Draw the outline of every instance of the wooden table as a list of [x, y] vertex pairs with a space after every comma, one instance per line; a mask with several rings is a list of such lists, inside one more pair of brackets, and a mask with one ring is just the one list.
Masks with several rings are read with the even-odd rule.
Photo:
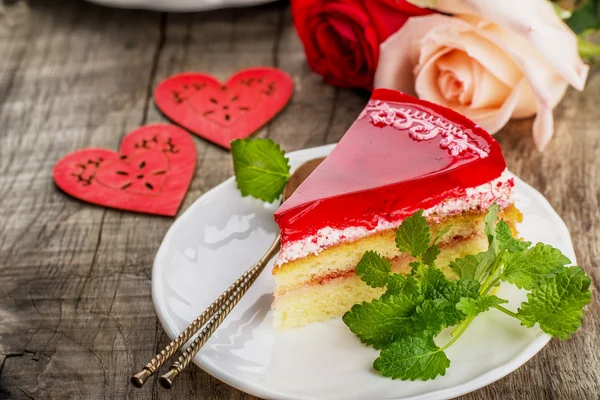
[[[142, 124], [165, 121], [152, 104], [151, 91], [164, 77], [187, 70], [204, 71], [223, 79], [241, 67], [272, 65], [286, 70], [294, 78], [297, 93], [284, 112], [255, 136], [272, 138], [289, 151], [338, 141], [366, 102], [364, 95], [327, 86], [308, 69], [285, 2], [251, 9], [177, 15], [103, 8], [74, 0], [33, 0], [26, 2], [8, 1], [0, 15], [0, 398], [29, 399], [56, 398], [89, 399], [129, 398], [178, 399], [251, 398], [194, 367], [185, 372], [171, 392], [151, 381], [141, 390], [129, 385], [127, 378], [169, 342], [154, 312], [150, 294], [152, 258], [173, 219], [109, 210], [76, 201], [56, 189], [51, 177], [52, 166], [66, 153], [88, 146], [117, 149], [124, 134]], [[571, 230], [579, 263], [592, 276], [594, 295], [581, 331], [566, 343], [554, 340], [521, 369], [463, 399], [598, 399], [600, 395], [600, 305], [597, 294], [600, 275], [600, 77], [597, 69], [592, 71], [583, 94], [570, 89], [555, 112], [556, 135], [543, 155], [535, 151], [531, 137], [532, 120], [512, 122], [496, 136], [502, 145], [510, 169], [545, 194]], [[185, 210], [200, 195], [233, 174], [229, 152], [195, 137], [199, 157], [196, 174], [181, 210]]]

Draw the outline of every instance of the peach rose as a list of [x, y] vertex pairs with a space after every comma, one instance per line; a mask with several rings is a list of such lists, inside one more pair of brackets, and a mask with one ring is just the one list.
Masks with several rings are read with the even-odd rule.
[[523, 118], [536, 115], [533, 126], [534, 141], [539, 150], [543, 150], [553, 134], [552, 110], [560, 100], [569, 84], [579, 90], [583, 89], [589, 68], [578, 55], [576, 36], [558, 17], [547, 0], [506, 0], [500, 1], [480, 0], [438, 0], [434, 9], [454, 16], [436, 14], [412, 18], [398, 31], [382, 44], [379, 63], [375, 78], [375, 86], [397, 89], [453, 109], [467, 116], [491, 133], [495, 133], [505, 125], [510, 118]]

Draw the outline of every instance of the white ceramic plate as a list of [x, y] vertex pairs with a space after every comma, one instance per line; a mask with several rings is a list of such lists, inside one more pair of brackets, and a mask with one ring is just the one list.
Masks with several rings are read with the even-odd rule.
[[[516, 369], [542, 349], [550, 338], [540, 330], [522, 328], [517, 320], [493, 310], [477, 318], [470, 328], [447, 352], [451, 365], [444, 376], [432, 381], [405, 382], [381, 377], [371, 368], [378, 351], [362, 345], [339, 319], [281, 333], [273, 332], [271, 307], [273, 283], [269, 266], [193, 361], [205, 371], [236, 388], [260, 397], [279, 399], [446, 399], [472, 391], [499, 379]], [[160, 320], [170, 338], [174, 338], [226, 288], [262, 255], [276, 236], [277, 227], [273, 221], [274, 206], [249, 198], [242, 198], [232, 178], [202, 196], [176, 221], [168, 232], [156, 256], [152, 278], [153, 301]], [[519, 194], [518, 206], [525, 216], [520, 230], [523, 237], [534, 242], [541, 241], [557, 247], [574, 262], [575, 256], [569, 233], [564, 223], [541, 194], [517, 178], [516, 187]], [[312, 158], [325, 156], [333, 149], [332, 145], [289, 153], [293, 168]], [[524, 298], [523, 293], [506, 286], [500, 288], [500, 296], [510, 299], [509, 308], [515, 309]]]
[[231, 7], [244, 7], [262, 4], [274, 1], [275, 0], [88, 0], [90, 2], [106, 6], [125, 8], [146, 9], [159, 11], [176, 12], [180, 12], [203, 11]]

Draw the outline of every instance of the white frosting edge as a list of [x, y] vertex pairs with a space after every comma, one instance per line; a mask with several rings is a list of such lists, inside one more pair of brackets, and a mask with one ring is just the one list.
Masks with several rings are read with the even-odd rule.
[[[447, 199], [424, 211], [423, 215], [431, 222], [435, 223], [447, 217], [459, 214], [463, 212], [478, 209], [488, 209], [495, 201], [503, 209], [514, 203], [514, 180], [506, 169], [498, 178], [482, 185], [466, 189], [465, 195], [458, 198]], [[342, 229], [337, 229], [330, 227], [325, 227], [319, 230], [315, 235], [311, 235], [299, 240], [288, 242], [283, 244], [275, 264], [278, 265], [313, 254], [318, 254], [323, 250], [333, 245], [348, 241], [354, 241], [377, 232], [389, 229], [395, 229], [401, 224], [402, 220], [388, 221], [381, 218], [374, 229], [368, 229], [364, 227], [350, 227]]]

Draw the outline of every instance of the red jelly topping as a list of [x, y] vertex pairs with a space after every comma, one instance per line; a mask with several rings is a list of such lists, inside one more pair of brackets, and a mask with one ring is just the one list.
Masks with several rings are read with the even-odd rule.
[[274, 217], [281, 230], [282, 243], [303, 239], [325, 227], [340, 229], [355, 227], [375, 228], [381, 219], [392, 222], [400, 221], [418, 210], [432, 207], [444, 200], [463, 196], [467, 188], [481, 185], [499, 177], [506, 167], [500, 146], [488, 133], [460, 114], [441, 106], [420, 100], [400, 92], [384, 89], [376, 89], [366, 110], [350, 128], [332, 152], [277, 211]]

